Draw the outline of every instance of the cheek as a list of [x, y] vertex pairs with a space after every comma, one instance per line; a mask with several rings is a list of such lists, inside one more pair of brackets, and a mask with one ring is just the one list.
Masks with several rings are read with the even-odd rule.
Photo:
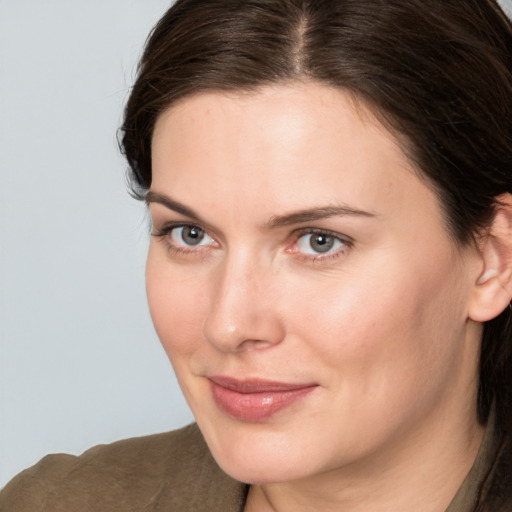
[[[310, 294], [307, 289], [294, 295], [302, 297], [301, 301], [294, 300], [294, 312], [288, 316], [294, 318], [295, 322], [290, 324], [289, 332], [304, 341], [310, 350], [328, 366], [346, 376], [348, 373], [359, 375], [361, 383], [366, 372], [373, 367], [380, 373], [392, 362], [407, 355], [402, 351], [391, 358], [391, 353], [396, 352], [399, 343], [404, 337], [400, 331], [405, 328], [403, 318], [398, 318], [394, 311], [396, 298], [390, 289], [386, 295], [375, 295], [371, 293], [372, 288], [359, 280], [356, 286], [346, 282], [337, 286], [326, 285], [321, 293]], [[415, 312], [411, 311], [407, 313], [409, 324], [414, 322]], [[400, 310], [403, 314], [403, 304]]]
[[205, 284], [201, 279], [188, 277], [187, 273], [175, 271], [166, 258], [150, 247], [146, 268], [146, 289], [149, 307], [154, 326], [158, 336], [168, 356], [172, 363], [175, 356], [191, 354], [196, 350], [201, 340], [202, 328], [205, 317]]
[[[463, 302], [456, 283], [447, 278], [443, 268], [434, 273], [419, 260], [418, 264], [406, 266], [399, 262], [385, 262], [386, 276], [370, 271], [347, 274], [337, 281], [328, 279], [314, 287], [305, 285], [288, 296], [292, 306], [287, 316], [294, 319], [286, 331], [302, 340], [307, 346], [311, 360], [319, 360], [331, 370], [342, 390], [347, 381], [359, 387], [358, 392], [375, 396], [375, 400], [390, 399], [382, 395], [392, 392], [408, 395], [431, 382], [442, 381], [449, 375], [451, 366], [462, 351], [460, 345], [463, 339], [464, 317], [461, 306]], [[447, 261], [447, 269], [452, 265]]]

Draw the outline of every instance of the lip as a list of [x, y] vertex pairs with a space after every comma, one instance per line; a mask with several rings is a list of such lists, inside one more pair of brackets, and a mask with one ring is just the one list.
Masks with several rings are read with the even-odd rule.
[[314, 383], [294, 384], [256, 379], [240, 380], [224, 376], [209, 377], [210, 386], [213, 398], [218, 407], [228, 415], [240, 420], [251, 422], [259, 422], [265, 420], [303, 398], [310, 393], [318, 386]]

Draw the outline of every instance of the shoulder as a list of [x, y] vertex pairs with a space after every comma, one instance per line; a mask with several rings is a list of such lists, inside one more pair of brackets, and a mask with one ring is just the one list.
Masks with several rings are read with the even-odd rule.
[[34, 466], [24, 471], [12, 480], [0, 494], [0, 512], [70, 512], [78, 512], [94, 510], [109, 511], [208, 510], [201, 506], [195, 508], [193, 502], [197, 500], [217, 508], [219, 489], [223, 489], [228, 499], [235, 504], [239, 501], [244, 487], [223, 473], [213, 459], [196, 425], [192, 425], [173, 432], [119, 441], [108, 445], [95, 446], [78, 457], [62, 454], [47, 456]]

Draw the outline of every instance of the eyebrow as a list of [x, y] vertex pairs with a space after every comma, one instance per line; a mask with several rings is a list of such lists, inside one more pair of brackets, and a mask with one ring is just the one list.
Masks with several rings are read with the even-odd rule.
[[[377, 217], [376, 213], [371, 212], [358, 209], [345, 205], [330, 205], [323, 207], [317, 207], [301, 210], [287, 214], [272, 217], [265, 223], [265, 227], [271, 229], [309, 222], [339, 216], [351, 216], [371, 218]], [[197, 221], [202, 222], [201, 217], [193, 210], [165, 195], [152, 191], [148, 191], [145, 198], [146, 204], [157, 203]]]
[[184, 215], [194, 220], [201, 221], [201, 217], [195, 212], [191, 209], [165, 195], [152, 191], [148, 191], [145, 197], [145, 202], [148, 207], [151, 203], [157, 203], [162, 205], [166, 207], [171, 210]]
[[354, 216], [372, 218], [377, 216], [375, 213], [353, 208], [345, 205], [332, 205], [324, 207], [317, 207], [298, 211], [280, 216], [274, 216], [265, 224], [269, 228], [275, 228], [319, 220], [337, 216]]

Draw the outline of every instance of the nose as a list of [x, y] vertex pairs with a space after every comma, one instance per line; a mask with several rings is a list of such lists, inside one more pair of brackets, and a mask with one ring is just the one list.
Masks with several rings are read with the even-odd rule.
[[275, 272], [270, 268], [265, 269], [255, 261], [247, 260], [226, 262], [216, 273], [214, 291], [210, 299], [209, 309], [203, 330], [205, 338], [220, 351], [227, 352], [238, 352], [268, 348], [274, 346], [282, 341], [285, 335], [283, 320], [279, 315], [278, 298], [278, 285]]

